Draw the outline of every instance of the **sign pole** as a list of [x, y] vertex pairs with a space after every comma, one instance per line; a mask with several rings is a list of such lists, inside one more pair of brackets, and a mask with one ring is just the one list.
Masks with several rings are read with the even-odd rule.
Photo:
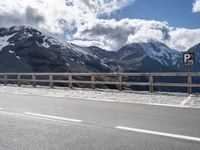
[[189, 52], [188, 53], [184, 53], [183, 56], [183, 61], [185, 68], [186, 66], [188, 71], [187, 76], [187, 77], [188, 87], [187, 85], [188, 89], [188, 94], [191, 94], [192, 92], [192, 68], [195, 64], [195, 53]]

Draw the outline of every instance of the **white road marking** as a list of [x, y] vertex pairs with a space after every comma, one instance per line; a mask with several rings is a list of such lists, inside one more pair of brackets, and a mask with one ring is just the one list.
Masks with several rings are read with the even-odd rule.
[[52, 119], [57, 120], [66, 121], [80, 123], [84, 121], [81, 120], [68, 118], [60, 117], [56, 116], [46, 115], [34, 113], [29, 112], [25, 112], [22, 114], [27, 115], [37, 117], [48, 119]]
[[81, 126], [88, 127], [97, 128], [101, 128], [93, 125], [91, 125], [87, 124], [68, 121], [55, 119], [40, 117], [29, 115], [24, 115], [26, 114], [12, 112], [0, 111], [0, 114], [10, 115], [11, 116], [24, 117], [29, 118], [42, 120], [55, 122], [60, 123], [64, 123], [76, 125]]
[[191, 141], [200, 142], [200, 138], [199, 137], [195, 137], [182, 135], [167, 133], [163, 132], [160, 132], [149, 130], [140, 129], [127, 127], [121, 126], [117, 126], [116, 129], [124, 130], [129, 131], [141, 133], [153, 135], [155, 135], [167, 137], [173, 138], [186, 140]]
[[0, 110], [3, 110], [3, 108], [0, 108]]
[[189, 101], [190, 99], [191, 101], [192, 95], [189, 95], [188, 97], [179, 104], [179, 106], [185, 106]]

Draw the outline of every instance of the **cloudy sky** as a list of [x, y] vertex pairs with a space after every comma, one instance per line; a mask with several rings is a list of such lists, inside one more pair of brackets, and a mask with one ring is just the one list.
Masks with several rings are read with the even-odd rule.
[[79, 45], [88, 46], [94, 45], [110, 50], [117, 50], [124, 45], [136, 42], [147, 42], [151, 40], [155, 40], [163, 42], [170, 47], [177, 50], [182, 51], [186, 50], [190, 47], [200, 42], [200, 0], [9, 0], [0, 0], [0, 27], [9, 27], [15, 25], [26, 25], [31, 26], [40, 30], [43, 32], [53, 35], [64, 41], [69, 41]]

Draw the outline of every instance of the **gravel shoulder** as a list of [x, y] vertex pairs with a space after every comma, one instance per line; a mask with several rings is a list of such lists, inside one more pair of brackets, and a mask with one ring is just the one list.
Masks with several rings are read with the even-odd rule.
[[104, 101], [117, 102], [132, 103], [143, 104], [154, 105], [169, 106], [174, 107], [195, 108], [200, 108], [200, 96], [198, 95], [191, 95], [180, 93], [156, 93], [142, 92], [138, 92], [122, 91], [122, 92], [115, 90], [101, 90], [81, 89], [77, 88], [73, 89], [65, 88], [54, 88], [54, 89], [46, 87], [40, 87], [34, 88], [30, 86], [24, 86], [20, 87], [11, 85], [9, 86], [0, 85], [0, 93], [12, 93], [19, 94], [38, 95], [43, 96], [58, 97], [67, 98], [78, 99], [89, 100]]

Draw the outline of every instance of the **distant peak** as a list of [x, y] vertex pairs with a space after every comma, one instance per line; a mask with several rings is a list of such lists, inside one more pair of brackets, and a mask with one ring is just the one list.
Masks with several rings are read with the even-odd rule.
[[8, 29], [15, 31], [21, 31], [19, 30], [30, 29], [28, 30], [33, 29], [35, 29], [29, 26], [21, 25], [17, 25], [19, 26], [12, 26], [9, 28]]
[[162, 47], [163, 48], [164, 47], [168, 49], [170, 49], [167, 45], [159, 41], [151, 40], [147, 42], [135, 42], [125, 46], [126, 47], [131, 48], [129, 47], [139, 48], [143, 47], [141, 48], [150, 47], [158, 47], [156, 48]]
[[195, 45], [188, 50], [190, 52], [200, 52], [200, 43], [199, 43]]

